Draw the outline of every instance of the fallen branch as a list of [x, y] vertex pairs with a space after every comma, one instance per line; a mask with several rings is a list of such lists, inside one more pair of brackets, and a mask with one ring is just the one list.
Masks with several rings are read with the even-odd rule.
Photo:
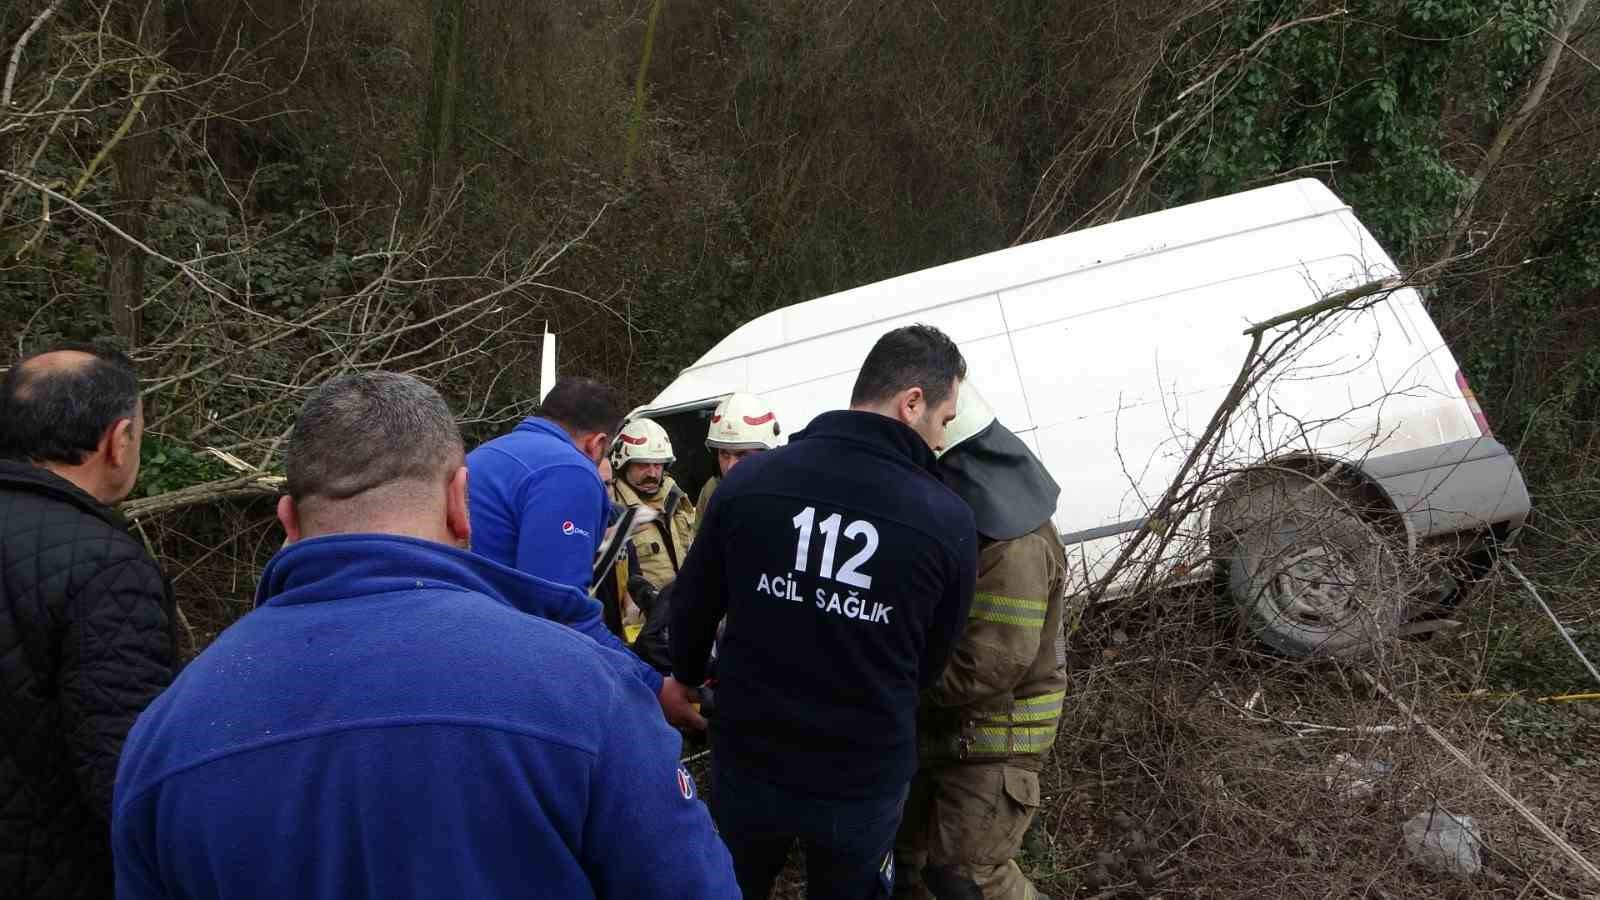
[[1427, 732], [1429, 736], [1461, 764], [1473, 772], [1497, 795], [1508, 804], [1596, 883], [1600, 883], [1600, 869], [1538, 817], [1523, 803], [1502, 786], [1436, 729], [1396, 696], [1376, 678], [1361, 670], [1360, 675], [1377, 691], [1390, 701], [1409, 719]]
[[198, 505], [246, 497], [280, 494], [287, 479], [262, 472], [226, 480], [194, 485], [147, 498], [125, 502], [119, 509], [124, 516], [135, 521], [144, 518]]

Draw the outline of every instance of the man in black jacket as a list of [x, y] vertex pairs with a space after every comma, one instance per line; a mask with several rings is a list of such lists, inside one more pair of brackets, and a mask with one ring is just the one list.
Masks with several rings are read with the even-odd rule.
[[60, 350], [33, 356], [10, 369], [0, 381], [0, 898], [106, 898], [113, 890], [109, 830], [113, 784], [121, 746], [136, 717], [170, 682], [175, 664], [174, 608], [168, 585], [157, 566], [110, 505], [128, 496], [138, 474], [143, 415], [136, 375], [124, 357], [84, 350]]
[[916, 716], [919, 691], [936, 681], [968, 616], [975, 582], [977, 541], [972, 510], [934, 476], [935, 453], [953, 413], [966, 365], [955, 343], [936, 329], [920, 325], [897, 329], [882, 336], [863, 363], [848, 411], [825, 412], [783, 447], [752, 457], [729, 473], [676, 581], [670, 642], [674, 673], [681, 684], [702, 684], [718, 621], [726, 614], [726, 629], [718, 645], [716, 711], [711, 730], [716, 816], [747, 900], [766, 898], [794, 840], [806, 846], [808, 895], [848, 900], [889, 895], [893, 879], [893, 841], [917, 759]]

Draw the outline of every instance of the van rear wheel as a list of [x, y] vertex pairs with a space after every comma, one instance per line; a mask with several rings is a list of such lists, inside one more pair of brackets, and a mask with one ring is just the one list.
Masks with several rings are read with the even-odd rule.
[[1362, 657], [1376, 654], [1396, 633], [1403, 618], [1404, 600], [1399, 560], [1387, 536], [1344, 497], [1306, 475], [1288, 474], [1264, 480], [1230, 505], [1228, 589], [1250, 628], [1263, 643], [1284, 654], [1297, 657]]

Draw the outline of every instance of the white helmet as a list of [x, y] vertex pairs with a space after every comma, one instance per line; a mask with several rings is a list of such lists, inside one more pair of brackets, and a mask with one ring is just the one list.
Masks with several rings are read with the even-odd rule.
[[984, 431], [997, 418], [971, 380], [967, 379], [960, 383], [955, 416], [946, 428], [944, 445], [937, 455], [941, 456], [960, 444]]
[[756, 395], [745, 393], [734, 393], [723, 399], [716, 407], [711, 417], [706, 442], [707, 448], [714, 450], [769, 450], [778, 446], [781, 430], [774, 411], [765, 401]]
[[612, 465], [619, 475], [628, 463], [638, 463], [671, 465], [675, 460], [670, 438], [665, 430], [651, 419], [641, 418], [630, 422], [620, 431], [612, 453]]

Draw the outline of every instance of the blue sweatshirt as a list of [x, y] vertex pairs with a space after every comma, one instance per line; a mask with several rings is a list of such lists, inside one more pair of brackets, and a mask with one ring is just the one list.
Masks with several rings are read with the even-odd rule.
[[561, 590], [444, 545], [393, 536], [347, 535], [304, 540], [281, 551], [263, 571], [257, 608], [228, 629], [140, 716], [124, 747], [115, 788], [112, 829], [118, 898], [306, 898], [546, 897], [551, 898], [738, 898], [730, 859], [678, 758], [681, 743], [624, 656], [532, 614], [527, 607], [562, 602]]
[[774, 783], [817, 794], [852, 797], [898, 789], [917, 768], [916, 720], [919, 691], [937, 680], [967, 620], [976, 580], [977, 538], [971, 508], [933, 476], [934, 454], [916, 432], [898, 421], [869, 412], [837, 411], [820, 415], [785, 446], [744, 460], [724, 478], [675, 583], [669, 643], [677, 680], [694, 686], [702, 680], [719, 619], [727, 617], [717, 656], [716, 716], [711, 729], [712, 750], [744, 771], [766, 772]]
[[[555, 585], [571, 586], [571, 591], [548, 591], [520, 602], [529, 612], [578, 630], [603, 646], [622, 652], [638, 662], [635, 667], [643, 683], [659, 693], [663, 678], [654, 668], [641, 660], [605, 625], [603, 605], [587, 595], [598, 541], [610, 521], [611, 505], [594, 464], [581, 454], [563, 429], [545, 419], [527, 419], [511, 433], [486, 443], [467, 456], [473, 553]], [[584, 518], [581, 526], [569, 518], [554, 524], [564, 507], [574, 510], [589, 509], [591, 487], [602, 505], [593, 523]], [[555, 570], [582, 566], [582, 584]], [[553, 459], [548, 465], [531, 467], [524, 460], [532, 458]], [[535, 535], [558, 535], [553, 540], [532, 540]], [[504, 498], [526, 497], [511, 504]]]
[[585, 591], [590, 587], [593, 565], [606, 525], [609, 502], [595, 464], [580, 452], [566, 431], [549, 419], [527, 418], [511, 432], [482, 444], [467, 455], [473, 551], [500, 564]]

